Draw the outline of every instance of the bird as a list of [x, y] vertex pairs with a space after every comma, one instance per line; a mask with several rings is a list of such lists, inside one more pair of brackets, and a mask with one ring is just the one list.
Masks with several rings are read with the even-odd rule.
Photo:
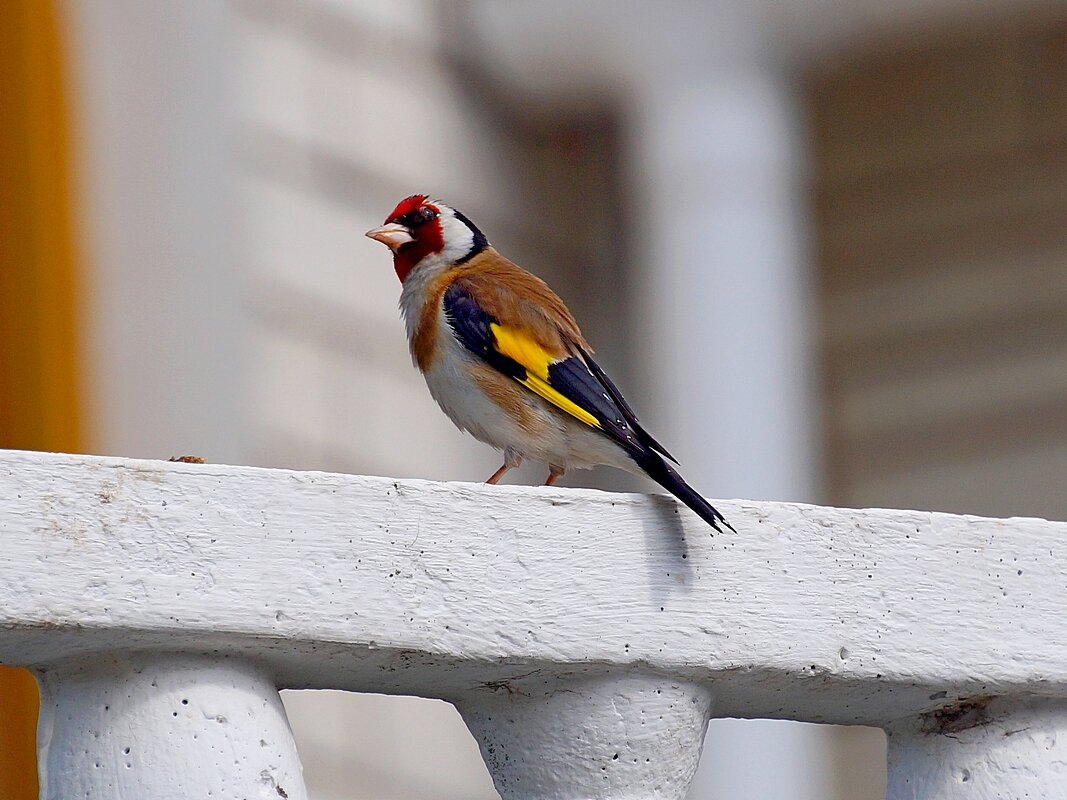
[[503, 452], [503, 464], [485, 482], [495, 485], [505, 473], [527, 459], [546, 464], [550, 470], [544, 485], [551, 485], [568, 470], [607, 465], [653, 479], [719, 532], [734, 527], [670, 465], [679, 463], [643, 426], [618, 388], [592, 357], [594, 352], [565, 303], [544, 281], [501, 255], [468, 217], [451, 206], [421, 193], [403, 199], [380, 225], [365, 234], [391, 249], [395, 272], [401, 283], [399, 305], [414, 366], [421, 372], [434, 400], [459, 429]]

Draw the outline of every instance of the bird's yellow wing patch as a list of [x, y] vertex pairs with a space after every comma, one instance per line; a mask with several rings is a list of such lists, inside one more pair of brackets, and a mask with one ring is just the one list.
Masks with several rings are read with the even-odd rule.
[[594, 416], [558, 392], [546, 381], [532, 375], [528, 375], [527, 379], [520, 382], [527, 387], [565, 412], [591, 427], [600, 428], [600, 423]]
[[550, 383], [549, 367], [559, 359], [551, 354], [532, 338], [517, 329], [491, 322], [490, 327], [494, 337], [496, 350], [521, 365], [526, 371], [525, 379], [517, 379], [526, 387], [565, 412], [582, 422], [594, 428], [601, 428], [600, 423], [594, 415], [563, 394]]

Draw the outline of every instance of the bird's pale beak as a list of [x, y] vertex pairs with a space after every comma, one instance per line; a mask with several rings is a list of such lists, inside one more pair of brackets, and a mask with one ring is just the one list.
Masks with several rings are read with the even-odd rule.
[[376, 240], [384, 244], [392, 250], [395, 251], [401, 246], [414, 240], [409, 229], [402, 225], [393, 223], [378, 227], [366, 232], [366, 236]]

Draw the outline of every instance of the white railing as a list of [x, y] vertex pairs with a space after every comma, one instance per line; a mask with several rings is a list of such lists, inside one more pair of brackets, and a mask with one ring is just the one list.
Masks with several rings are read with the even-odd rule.
[[455, 702], [478, 742], [502, 798], [683, 798], [694, 771], [708, 716], [788, 719], [881, 726], [889, 732], [889, 794], [893, 798], [1067, 797], [1067, 524], [1030, 519], [997, 520], [905, 511], [859, 511], [775, 503], [716, 502], [739, 531], [718, 536], [670, 499], [579, 490], [448, 484], [341, 475], [7, 451], [0, 461], [0, 662], [33, 667], [42, 686], [40, 756], [43, 798], [305, 798], [300, 765], [276, 690], [309, 687], [421, 695]]

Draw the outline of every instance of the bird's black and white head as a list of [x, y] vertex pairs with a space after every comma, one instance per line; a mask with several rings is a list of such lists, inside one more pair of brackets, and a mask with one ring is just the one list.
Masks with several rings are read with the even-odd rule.
[[401, 282], [406, 281], [409, 275], [416, 271], [435, 271], [465, 263], [489, 246], [485, 236], [465, 215], [445, 204], [422, 195], [413, 195], [401, 201], [387, 218], [384, 225], [367, 232], [367, 236], [383, 243], [393, 251], [394, 267]]

